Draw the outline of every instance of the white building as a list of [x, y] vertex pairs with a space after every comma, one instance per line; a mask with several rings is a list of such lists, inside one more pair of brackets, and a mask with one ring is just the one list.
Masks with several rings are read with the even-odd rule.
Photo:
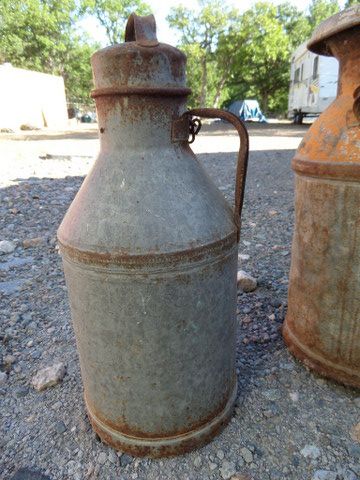
[[52, 129], [62, 129], [66, 127], [68, 123], [67, 106], [65, 93], [64, 82], [62, 77], [13, 67], [9, 64], [4, 64], [0, 66], [0, 129], [4, 128], [16, 131], [23, 125], [39, 128], [48, 127]]

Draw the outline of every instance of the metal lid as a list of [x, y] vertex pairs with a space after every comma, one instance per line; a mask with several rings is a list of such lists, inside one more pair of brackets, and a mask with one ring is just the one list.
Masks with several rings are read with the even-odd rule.
[[91, 59], [95, 88], [92, 92], [92, 97], [97, 97], [105, 95], [129, 95], [133, 94], [144, 95], [188, 95], [191, 91], [186, 86], [186, 76], [185, 72], [186, 62], [186, 56], [178, 49], [166, 44], [159, 43], [156, 36], [156, 23], [153, 15], [141, 17], [131, 13], [126, 26], [125, 37], [125, 43], [109, 46], [94, 53]]
[[327, 40], [331, 37], [344, 31], [360, 25], [360, 4], [353, 6], [330, 17], [318, 25], [319, 26], [315, 29], [311, 38], [306, 47], [311, 51], [320, 55], [333, 56], [332, 52], [327, 44]]

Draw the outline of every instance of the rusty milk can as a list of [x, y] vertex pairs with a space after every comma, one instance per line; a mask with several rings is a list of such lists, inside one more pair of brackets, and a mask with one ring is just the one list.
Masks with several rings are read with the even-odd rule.
[[296, 192], [295, 210], [296, 222], [293, 241], [288, 302], [288, 311], [283, 331], [284, 338], [290, 350], [307, 365], [322, 374], [349, 385], [360, 387], [360, 4], [328, 18], [316, 29], [308, 45], [310, 50], [321, 55], [333, 55], [339, 60], [340, 72], [337, 98], [311, 127], [301, 143], [292, 163], [295, 172]]
[[[125, 43], [111, 46], [95, 53], [92, 58], [95, 87], [91, 95], [96, 99], [101, 148], [96, 163], [86, 178], [64, 218], [58, 233], [80, 360], [86, 406], [93, 428], [104, 441], [116, 448], [137, 455], [163, 456], [178, 454], [195, 448], [208, 441], [224, 426], [231, 416], [237, 389], [235, 369], [235, 328], [237, 253], [248, 149], [248, 139], [245, 127], [235, 116], [224, 111], [211, 109], [186, 110], [186, 99], [190, 92], [185, 83], [186, 56], [176, 48], [157, 42], [154, 16], [140, 17], [131, 14], [126, 29]], [[195, 116], [221, 117], [233, 123], [240, 136], [234, 209], [227, 203], [189, 147], [189, 130], [195, 135], [198, 126]]]

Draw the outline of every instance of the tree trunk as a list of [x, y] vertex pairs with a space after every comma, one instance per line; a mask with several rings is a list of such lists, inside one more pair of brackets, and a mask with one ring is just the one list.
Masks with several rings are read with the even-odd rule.
[[217, 86], [213, 104], [214, 108], [218, 108], [218, 106], [220, 99], [221, 93], [226, 81], [227, 77], [227, 71], [221, 79]]
[[201, 89], [199, 103], [199, 107], [202, 108], [206, 107], [207, 87], [207, 60], [206, 55], [204, 55], [201, 62], [202, 71], [201, 78]]

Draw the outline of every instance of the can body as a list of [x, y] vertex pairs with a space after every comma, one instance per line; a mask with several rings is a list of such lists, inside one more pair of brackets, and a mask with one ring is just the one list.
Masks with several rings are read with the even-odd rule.
[[[315, 52], [334, 55], [340, 61], [340, 74], [337, 98], [312, 126], [304, 138], [293, 160], [293, 168], [295, 172], [295, 230], [293, 239], [288, 302], [288, 310], [283, 330], [284, 338], [290, 350], [307, 365], [321, 374], [345, 384], [360, 387], [360, 207], [360, 118], [357, 112], [356, 92], [360, 84], [360, 10], [357, 6], [331, 18], [321, 26], [310, 46]], [[345, 21], [350, 24], [347, 30]], [[327, 28], [330, 33], [327, 39]]]
[[207, 441], [221, 429], [231, 415], [236, 395], [235, 356], [235, 318], [237, 254], [236, 242], [224, 242], [206, 247], [193, 258], [193, 252], [184, 253], [181, 259], [163, 258], [157, 262], [128, 265], [84, 265], [64, 255], [64, 266], [70, 298], [74, 326], [80, 359], [86, 405], [94, 429], [113, 446], [136, 455], [162, 456], [182, 453]]
[[289, 303], [284, 332], [285, 339], [293, 352], [310, 367], [325, 375], [344, 383], [356, 386], [360, 386], [360, 320], [359, 316], [360, 298], [359, 278], [360, 274], [360, 183], [296, 175], [296, 223], [293, 241], [289, 290]]

